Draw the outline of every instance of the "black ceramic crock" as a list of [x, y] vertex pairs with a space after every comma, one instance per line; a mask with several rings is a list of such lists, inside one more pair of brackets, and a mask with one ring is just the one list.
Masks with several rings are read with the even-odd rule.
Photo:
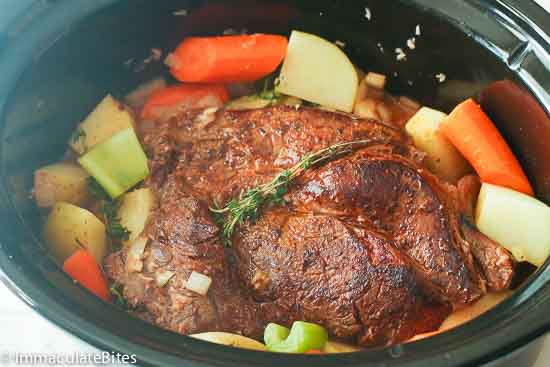
[[[364, 69], [382, 72], [389, 76], [389, 88], [392, 92], [411, 96], [428, 105], [447, 110], [467, 96], [478, 96], [497, 123], [522, 162], [541, 199], [550, 200], [550, 146], [550, 122], [546, 114], [550, 108], [550, 75], [546, 65], [550, 65], [550, 17], [536, 4], [523, 0], [414, 0], [406, 1], [390, 0], [244, 1], [126, 0], [40, 0], [10, 26], [0, 51], [0, 279], [33, 309], [69, 332], [101, 348], [137, 355], [141, 365], [164, 366], [387, 366], [531, 366], [540, 350], [541, 338], [550, 328], [550, 270], [547, 262], [516, 290], [512, 297], [481, 317], [449, 332], [417, 342], [344, 355], [310, 356], [281, 355], [233, 349], [196, 340], [162, 330], [132, 317], [114, 306], [104, 303], [73, 283], [59, 268], [40, 244], [40, 214], [29, 197], [33, 169], [61, 157], [72, 128], [108, 91], [119, 97], [136, 85], [162, 72], [162, 65], [153, 63], [140, 68], [140, 62], [149, 56], [153, 47], [168, 51], [187, 34], [218, 34], [227, 29], [288, 34], [290, 29], [299, 29], [344, 42], [346, 53]], [[415, 50], [409, 50], [406, 62], [396, 61], [395, 48], [406, 48], [407, 39], [414, 36], [418, 24], [420, 28]], [[439, 83], [434, 75], [444, 73], [447, 81]]]

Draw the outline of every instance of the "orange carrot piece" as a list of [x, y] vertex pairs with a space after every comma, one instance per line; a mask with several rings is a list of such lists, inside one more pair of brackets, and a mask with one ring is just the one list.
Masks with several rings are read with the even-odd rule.
[[64, 272], [83, 286], [100, 298], [106, 301], [110, 301], [110, 295], [107, 282], [101, 269], [92, 255], [87, 250], [77, 250], [75, 253], [65, 260], [63, 267]]
[[186, 82], [213, 83], [223, 83], [252, 82], [267, 76], [275, 70], [285, 57], [288, 42], [286, 37], [277, 35], [256, 34], [252, 35], [221, 36], [215, 37], [194, 37], [186, 38], [167, 59], [167, 63], [171, 66], [171, 72], [176, 79]]
[[474, 100], [468, 99], [457, 106], [447, 118], [443, 120], [440, 126], [441, 131], [472, 165], [483, 182], [489, 183], [509, 188], [533, 196], [533, 190], [521, 166], [508, 145], [494, 124]]
[[221, 105], [229, 100], [229, 94], [224, 86], [220, 84], [180, 84], [163, 88], [153, 92], [144, 105], [141, 112], [142, 119], [151, 119], [155, 117], [155, 110], [160, 109], [164, 109], [184, 104], [190, 107], [200, 108], [205, 106], [197, 105], [201, 99], [211, 96], [218, 99]]

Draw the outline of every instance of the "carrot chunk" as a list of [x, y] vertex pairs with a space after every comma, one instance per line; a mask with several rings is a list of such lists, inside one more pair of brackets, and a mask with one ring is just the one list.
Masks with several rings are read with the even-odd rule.
[[67, 274], [81, 285], [86, 288], [100, 298], [106, 301], [110, 301], [110, 295], [107, 282], [101, 269], [92, 255], [87, 250], [78, 250], [66, 260], [63, 265], [63, 270]]
[[156, 91], [150, 96], [142, 108], [141, 115], [142, 119], [153, 119], [166, 110], [181, 107], [195, 108], [220, 107], [229, 100], [229, 95], [225, 87], [220, 84], [180, 84], [163, 88]]
[[210, 83], [230, 83], [255, 81], [264, 77], [273, 72], [285, 58], [288, 41], [285, 37], [277, 35], [255, 34], [251, 35], [221, 36], [215, 37], [191, 37], [184, 40], [168, 58], [167, 62], [171, 68], [171, 72], [176, 79], [185, 82]]
[[533, 196], [533, 190], [521, 166], [508, 145], [494, 124], [474, 100], [468, 99], [457, 106], [447, 118], [442, 121], [440, 128], [442, 132], [471, 164], [479, 175], [482, 181], [488, 183], [509, 188]]

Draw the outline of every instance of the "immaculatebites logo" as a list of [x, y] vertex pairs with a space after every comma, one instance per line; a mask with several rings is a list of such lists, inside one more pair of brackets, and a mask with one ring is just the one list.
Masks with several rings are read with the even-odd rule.
[[0, 351], [0, 366], [92, 366], [113, 365], [117, 366], [134, 365], [138, 362], [135, 355], [129, 355], [116, 352], [110, 352], [106, 351], [94, 353], [84, 353], [80, 352], [70, 353], [55, 353], [33, 352], [9, 351]]

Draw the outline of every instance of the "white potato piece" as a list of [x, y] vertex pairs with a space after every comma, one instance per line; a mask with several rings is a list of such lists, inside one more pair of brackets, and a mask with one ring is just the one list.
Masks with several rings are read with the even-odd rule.
[[76, 205], [84, 205], [90, 198], [88, 187], [88, 179], [89, 175], [86, 171], [76, 164], [64, 163], [58, 163], [43, 167], [35, 171], [34, 176], [34, 195], [37, 205], [44, 208], [51, 207], [57, 202], [67, 202]]
[[510, 189], [486, 183], [483, 183], [479, 194], [476, 210], [476, 225], [480, 231], [510, 251], [518, 261], [527, 261], [536, 266], [541, 266], [550, 254], [550, 207], [532, 197]]
[[286, 55], [279, 78], [279, 84], [275, 87], [278, 92], [295, 97], [327, 107], [346, 112], [352, 112], [359, 81], [357, 72], [354, 66], [341, 49], [332, 43], [315, 35], [297, 31], [292, 31], [290, 38]]
[[434, 332], [420, 334], [411, 339], [411, 341], [419, 340], [431, 336], [435, 335], [454, 328], [463, 324], [479, 316], [488, 311], [509, 297], [514, 292], [508, 291], [496, 293], [489, 293], [485, 295], [472, 305], [463, 308], [454, 312], [446, 318], [438, 330]]
[[447, 115], [439, 111], [426, 107], [422, 107], [407, 123], [405, 127], [407, 132], [411, 137], [416, 147], [423, 151], [427, 154], [426, 165], [430, 170], [450, 183], [455, 183], [462, 177], [471, 171], [470, 165], [459, 152], [439, 131], [439, 127], [440, 123]]
[[106, 252], [107, 241], [106, 236], [105, 226], [95, 215], [88, 211], [71, 204], [63, 202], [59, 202], [54, 205], [48, 217], [43, 229], [43, 237], [53, 255], [61, 262], [63, 261], [83, 245], [92, 254], [100, 265]]
[[95, 108], [77, 128], [70, 139], [69, 145], [79, 154], [83, 154], [96, 145], [108, 139], [116, 133], [120, 131], [134, 126], [134, 120], [132, 116], [121, 103], [117, 101], [111, 96], [107, 95]]
[[359, 351], [362, 349], [356, 346], [344, 343], [332, 341], [328, 341], [323, 348], [323, 352], [331, 354], [342, 353], [347, 353]]
[[135, 190], [124, 195], [118, 211], [118, 215], [121, 225], [130, 231], [128, 240], [124, 241], [125, 245], [130, 243], [137, 239], [143, 231], [148, 220], [151, 212], [155, 204], [155, 197], [151, 189], [147, 188]]
[[223, 332], [206, 332], [202, 333], [190, 335], [190, 337], [218, 344], [220, 344], [237, 348], [248, 349], [262, 351], [266, 351], [267, 349], [265, 345], [253, 339], [245, 337], [241, 335]]

